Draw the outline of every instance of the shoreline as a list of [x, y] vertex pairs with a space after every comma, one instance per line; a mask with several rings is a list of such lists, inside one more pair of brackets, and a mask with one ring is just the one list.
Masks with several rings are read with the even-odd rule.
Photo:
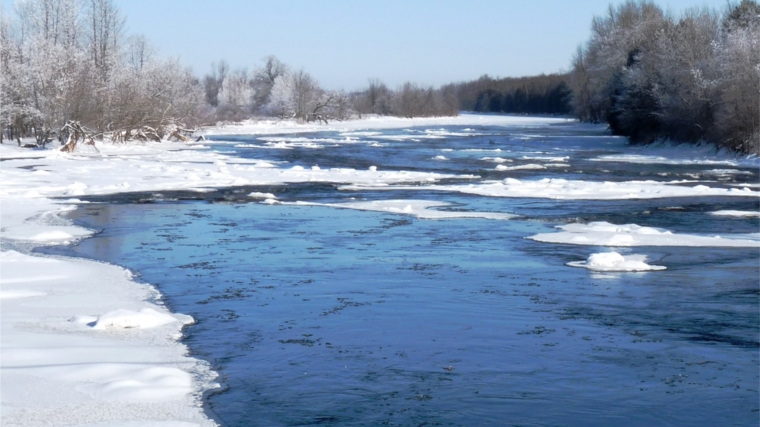
[[[213, 382], [201, 389], [193, 391], [199, 396], [198, 401], [204, 415], [217, 426], [224, 426], [228, 425], [210, 407], [208, 398], [213, 395], [224, 393], [229, 388], [218, 373], [218, 367], [209, 360], [196, 354], [192, 347], [184, 343], [186, 336], [185, 329], [197, 324], [198, 319], [193, 318], [193, 322], [182, 325], [179, 331], [182, 336], [175, 341], [186, 348], [186, 357], [199, 361], [214, 375]], [[149, 302], [165, 308], [170, 313], [178, 313], [158, 285], [142, 280], [141, 271], [76, 252], [69, 246], [43, 246], [32, 248], [31, 253], [45, 257], [58, 257], [84, 260], [112, 266], [129, 272], [132, 282], [155, 289], [160, 298], [152, 298]], [[92, 238], [106, 231], [106, 229], [91, 228], [85, 221], [70, 218], [71, 215], [75, 215], [77, 211], [89, 203], [77, 204], [73, 209], [58, 214], [64, 220], [70, 222], [75, 226], [90, 230], [95, 230], [93, 233], [81, 239], [76, 244], [84, 240]], [[114, 201], [98, 202], [98, 204], [111, 205]], [[119, 197], [118, 193], [109, 196], [115, 198]]]

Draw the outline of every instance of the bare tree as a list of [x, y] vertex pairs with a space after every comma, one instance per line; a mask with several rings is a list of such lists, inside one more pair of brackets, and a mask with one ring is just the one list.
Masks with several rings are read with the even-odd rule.
[[89, 0], [89, 7], [87, 11], [87, 16], [89, 39], [89, 43], [93, 64], [98, 71], [101, 82], [107, 81], [118, 57], [121, 44], [126, 20], [112, 0]]
[[222, 87], [222, 84], [226, 77], [229, 71], [229, 67], [226, 62], [223, 60], [216, 63], [212, 63], [211, 66], [212, 72], [204, 77], [203, 83], [205, 94], [205, 99], [207, 103], [213, 107], [217, 107], [219, 104], [218, 94]]

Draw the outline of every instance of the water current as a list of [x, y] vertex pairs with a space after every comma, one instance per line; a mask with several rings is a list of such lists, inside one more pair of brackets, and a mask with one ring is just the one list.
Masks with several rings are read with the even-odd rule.
[[[679, 233], [758, 233], [758, 219], [708, 215], [713, 210], [760, 211], [756, 197], [690, 197], [647, 200], [573, 201], [542, 198], [501, 198], [429, 190], [345, 190], [337, 183], [311, 183], [235, 187], [206, 192], [135, 193], [89, 198], [71, 217], [103, 232], [69, 249], [72, 253], [123, 265], [138, 273], [141, 280], [158, 286], [171, 310], [192, 315], [198, 323], [186, 329], [184, 340], [195, 356], [209, 361], [219, 373], [222, 390], [207, 397], [208, 412], [227, 426], [387, 425], [398, 426], [750, 426], [759, 424], [760, 253], [758, 249], [659, 247], [618, 248], [622, 254], [647, 254], [649, 264], [667, 266], [667, 270], [636, 273], [598, 273], [565, 265], [610, 248], [539, 243], [525, 237], [555, 231], [555, 225], [594, 221], [660, 227]], [[337, 131], [269, 137], [221, 135], [211, 149], [234, 158], [264, 159], [281, 166], [421, 171], [479, 175], [479, 180], [446, 180], [444, 184], [511, 178], [524, 179], [559, 178], [590, 181], [669, 180], [687, 179], [715, 187], [758, 182], [757, 167], [683, 161], [690, 153], [671, 149], [667, 162], [599, 161], [600, 156], [647, 154], [646, 148], [632, 147], [600, 128], [569, 123], [538, 127], [445, 126], [346, 133]], [[509, 220], [466, 218], [431, 220], [402, 214], [286, 204], [265, 204], [246, 196], [252, 192], [274, 193], [282, 202], [333, 203], [364, 200], [419, 199], [451, 203], [447, 210], [511, 213], [519, 216]], [[538, 163], [547, 169], [495, 170], [496, 163], [483, 157], [501, 157], [509, 167]]]

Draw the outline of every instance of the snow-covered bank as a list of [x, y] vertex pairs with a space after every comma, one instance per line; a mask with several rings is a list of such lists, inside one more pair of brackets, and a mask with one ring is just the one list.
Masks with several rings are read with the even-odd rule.
[[[2, 426], [90, 425], [98, 423], [109, 425], [129, 421], [158, 426], [215, 426], [202, 412], [199, 391], [210, 387], [214, 376], [205, 364], [186, 356], [187, 348], [177, 342], [181, 327], [192, 320], [188, 316], [170, 315], [164, 307], [148, 302], [158, 295], [154, 288], [132, 282], [129, 272], [116, 266], [80, 259], [57, 259], [25, 255], [15, 251], [4, 251], [0, 256], [1, 282], [2, 330]], [[140, 310], [152, 322], [124, 323], [123, 310]]]

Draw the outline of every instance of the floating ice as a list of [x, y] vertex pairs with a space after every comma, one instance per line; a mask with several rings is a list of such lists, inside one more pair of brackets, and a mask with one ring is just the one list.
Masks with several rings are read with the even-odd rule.
[[248, 197], [252, 198], [261, 199], [275, 199], [277, 198], [274, 194], [270, 193], [254, 192], [248, 193]]
[[353, 202], [327, 204], [304, 202], [295, 202], [299, 205], [322, 206], [337, 208], [352, 209], [383, 212], [412, 215], [422, 219], [442, 219], [465, 218], [477, 218], [501, 220], [506, 220], [516, 217], [517, 215], [507, 213], [487, 212], [459, 211], [447, 211], [434, 209], [451, 206], [450, 204], [443, 202], [420, 200], [381, 200], [379, 201]]
[[650, 265], [644, 262], [646, 259], [646, 255], [630, 255], [624, 256], [616, 252], [607, 252], [605, 253], [597, 253], [590, 255], [586, 261], [578, 261], [568, 262], [567, 265], [575, 267], [587, 268], [588, 270], [610, 272], [621, 271], [623, 272], [628, 271], [632, 272], [637, 271], [650, 271], [663, 270], [667, 268], [663, 266]]
[[750, 211], [728, 210], [720, 210], [709, 213], [712, 215], [719, 216], [749, 217], [760, 217], [760, 212], [756, 211]]
[[480, 160], [487, 161], [496, 163], [500, 163], [513, 162], [513, 160], [500, 157], [484, 157]]
[[753, 173], [749, 171], [744, 171], [736, 169], [713, 169], [702, 172], [705, 174], [712, 175], [752, 175]]
[[693, 186], [687, 181], [672, 181], [668, 182], [648, 181], [603, 182], [557, 179], [524, 180], [520, 181], [508, 178], [502, 181], [486, 181], [476, 184], [463, 185], [393, 186], [351, 185], [339, 187], [344, 190], [384, 189], [391, 190], [412, 190], [457, 192], [495, 197], [545, 198], [550, 199], [587, 200], [653, 199], [675, 197], [728, 196], [755, 197], [760, 196], [760, 191], [753, 191], [748, 188], [715, 188], [704, 185]]
[[522, 165], [511, 166], [497, 165], [494, 169], [498, 171], [519, 170], [542, 170], [547, 168], [543, 165], [535, 164], [524, 164]]
[[566, 244], [617, 247], [648, 246], [685, 246], [708, 247], [760, 247], [760, 235], [756, 234], [727, 235], [719, 236], [680, 234], [675, 234], [667, 230], [649, 227], [644, 227], [634, 224], [617, 225], [606, 222], [592, 222], [587, 224], [574, 223], [555, 227], [563, 231], [555, 233], [545, 233], [534, 235], [527, 238], [540, 242]]

